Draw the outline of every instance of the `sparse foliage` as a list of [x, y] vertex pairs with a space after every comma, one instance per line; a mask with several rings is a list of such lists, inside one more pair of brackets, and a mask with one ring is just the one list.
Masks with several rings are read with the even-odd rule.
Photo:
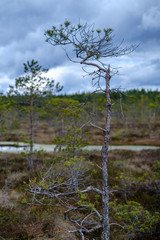
[[52, 94], [57, 91], [61, 91], [62, 87], [57, 82], [56, 86], [54, 80], [44, 77], [46, 76], [42, 75], [48, 71], [47, 69], [43, 69], [38, 63], [38, 61], [32, 60], [31, 62], [27, 61], [27, 63], [24, 63], [24, 76], [18, 77], [15, 81], [15, 86], [10, 86], [10, 90], [8, 94], [11, 95], [22, 95], [28, 97], [29, 110], [30, 128], [30, 138], [29, 145], [30, 147], [29, 162], [31, 170], [33, 167], [33, 153], [34, 135], [33, 131], [34, 117], [34, 102], [35, 98], [39, 95], [43, 95]]
[[[83, 68], [85, 72], [89, 74], [92, 78], [93, 85], [96, 86], [96, 91], [101, 91], [105, 93], [106, 97], [106, 115], [105, 128], [103, 129], [93, 124], [91, 125], [95, 127], [102, 130], [104, 134], [104, 144], [101, 151], [102, 159], [102, 192], [101, 196], [102, 204], [102, 240], [109, 240], [110, 236], [109, 211], [109, 197], [108, 174], [107, 166], [108, 160], [108, 151], [110, 140], [111, 111], [110, 87], [110, 83], [111, 75], [110, 65], [106, 65], [104, 58], [113, 57], [118, 57], [130, 53], [134, 50], [136, 46], [123, 47], [121, 42], [119, 45], [114, 45], [112, 36], [112, 32], [113, 32], [111, 28], [107, 28], [102, 31], [99, 29], [94, 29], [94, 26], [84, 25], [79, 24], [73, 27], [69, 21], [65, 21], [63, 25], [62, 23], [59, 28], [53, 26], [51, 30], [47, 30], [45, 33], [46, 37], [46, 41], [55, 46], [59, 45], [64, 46], [71, 45], [76, 58], [76, 60], [71, 59], [66, 50], [66, 53], [69, 59], [89, 67], [89, 69], [87, 70]], [[102, 81], [104, 83], [101, 85]]]

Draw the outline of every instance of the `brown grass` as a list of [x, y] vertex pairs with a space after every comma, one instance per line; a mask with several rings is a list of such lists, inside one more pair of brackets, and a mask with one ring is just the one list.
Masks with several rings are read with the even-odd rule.
[[2, 205], [4, 207], [13, 207], [17, 204], [18, 198], [19, 200], [20, 194], [15, 190], [10, 190], [8, 189], [5, 193], [4, 189], [2, 190], [0, 190], [0, 205]]
[[[159, 129], [160, 124], [159, 124], [155, 122], [152, 126], [151, 130], [148, 129], [148, 125], [143, 126], [139, 123], [135, 123], [135, 127], [131, 126], [126, 126], [124, 123], [120, 126], [116, 124], [112, 124], [111, 129], [111, 143], [113, 144], [132, 145], [130, 144], [139, 145], [155, 145], [160, 146], [160, 127]], [[57, 125], [52, 125], [45, 120], [40, 120], [35, 123], [34, 130], [34, 141], [37, 143], [41, 143], [48, 144], [52, 143], [52, 140], [56, 137]], [[22, 141], [22, 135], [24, 135], [26, 139], [29, 139], [29, 124], [27, 121], [23, 121], [19, 129], [14, 130], [14, 129], [9, 131], [9, 132], [2, 136], [0, 136], [0, 140], [3, 141]], [[89, 126], [84, 130], [88, 132], [87, 139], [90, 144], [100, 145], [103, 144], [103, 132], [97, 129], [90, 126]], [[104, 121], [102, 120], [98, 122], [95, 124], [103, 128], [104, 126]]]

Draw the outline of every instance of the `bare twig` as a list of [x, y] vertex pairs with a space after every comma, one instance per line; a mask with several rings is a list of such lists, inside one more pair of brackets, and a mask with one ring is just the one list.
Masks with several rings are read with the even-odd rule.
[[110, 226], [113, 225], [119, 226], [124, 229], [124, 226], [121, 225], [117, 223], [110, 223]]
[[98, 126], [92, 123], [90, 123], [90, 125], [104, 132], [107, 131], [105, 129]]

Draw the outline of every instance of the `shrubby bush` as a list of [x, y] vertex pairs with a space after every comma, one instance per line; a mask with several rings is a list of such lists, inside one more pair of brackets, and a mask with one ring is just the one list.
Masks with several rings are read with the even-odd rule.
[[155, 231], [156, 229], [156, 225], [160, 220], [160, 216], [158, 212], [156, 212], [153, 214], [143, 208], [140, 203], [133, 201], [129, 201], [125, 204], [118, 204], [115, 202], [110, 202], [110, 210], [112, 214], [113, 218], [117, 224], [121, 226], [124, 230], [126, 232], [131, 236], [132, 234], [139, 233], [151, 233]]

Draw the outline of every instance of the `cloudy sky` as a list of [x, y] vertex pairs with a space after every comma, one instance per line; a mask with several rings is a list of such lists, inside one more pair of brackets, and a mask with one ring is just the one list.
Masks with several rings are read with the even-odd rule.
[[115, 60], [107, 60], [115, 67], [120, 67], [119, 71], [119, 75], [113, 77], [111, 85], [114, 88], [121, 87], [125, 89], [141, 88], [152, 89], [160, 89], [160, 0], [74, 0], [0, 0], [0, 91], [5, 92], [10, 84], [14, 84], [15, 78], [23, 74], [23, 64], [28, 60], [34, 59], [39, 61], [40, 65], [49, 69], [49, 74], [56, 82], [60, 82], [64, 87], [63, 92], [70, 93], [72, 92], [91, 91], [91, 80], [83, 77], [84, 74], [79, 64], [74, 64], [69, 61], [65, 55], [64, 51], [59, 47], [54, 47], [45, 42], [44, 32], [53, 25], [58, 25], [67, 19], [74, 24], [80, 23], [94, 23], [96, 28], [105, 28], [109, 27], [114, 29], [115, 41], [124, 39], [126, 44], [137, 43], [141, 45], [131, 54]]

